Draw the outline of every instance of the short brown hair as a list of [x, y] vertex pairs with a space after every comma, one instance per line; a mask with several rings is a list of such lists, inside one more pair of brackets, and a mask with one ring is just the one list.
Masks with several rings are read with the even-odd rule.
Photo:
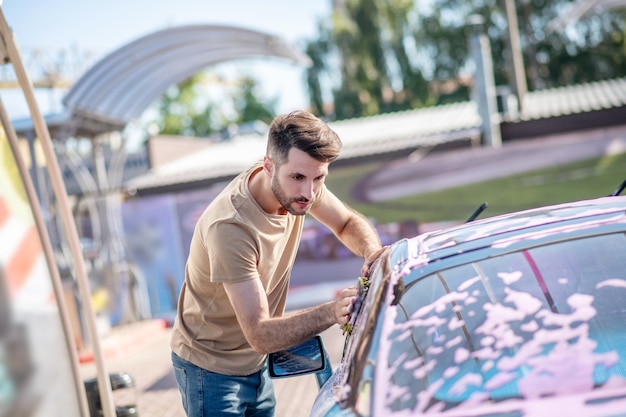
[[289, 150], [293, 147], [302, 151], [318, 161], [329, 163], [337, 159], [342, 149], [342, 143], [338, 135], [326, 123], [309, 112], [298, 110], [289, 113], [277, 116], [271, 123], [268, 135], [267, 153], [274, 161], [279, 166], [287, 161]]

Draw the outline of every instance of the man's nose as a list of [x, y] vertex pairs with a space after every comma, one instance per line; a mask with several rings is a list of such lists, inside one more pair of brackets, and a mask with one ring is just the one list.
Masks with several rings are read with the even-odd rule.
[[301, 192], [302, 197], [306, 198], [306, 199], [310, 200], [312, 199], [315, 192], [314, 191], [314, 185], [312, 181], [305, 181], [302, 187]]

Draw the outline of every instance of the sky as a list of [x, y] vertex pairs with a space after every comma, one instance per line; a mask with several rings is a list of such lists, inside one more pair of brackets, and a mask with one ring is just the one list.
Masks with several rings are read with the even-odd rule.
[[[86, 61], [83, 57], [90, 53], [94, 62], [130, 42], [151, 33], [168, 28], [193, 24], [220, 24], [256, 30], [279, 36], [302, 50], [303, 41], [317, 38], [318, 21], [329, 16], [332, 0], [315, 0], [299, 2], [291, 0], [219, 0], [111, 0], [107, 1], [77, 0], [0, 0], [5, 18], [12, 29], [32, 80], [37, 79], [30, 69], [39, 67], [31, 64], [32, 51], [43, 51], [43, 55], [52, 61], [58, 60], [62, 52], [67, 53], [65, 61], [68, 66]], [[235, 62], [222, 66], [221, 74], [235, 78], [242, 75], [250, 75], [258, 81], [261, 97], [278, 100], [276, 109], [279, 113], [307, 106], [308, 100], [305, 92], [304, 69], [286, 60], [271, 59]], [[0, 94], [11, 118], [28, 117], [28, 110], [18, 91], [0, 90]], [[46, 114], [62, 110], [61, 99], [64, 91], [51, 92], [37, 90], [37, 100], [42, 112]]]

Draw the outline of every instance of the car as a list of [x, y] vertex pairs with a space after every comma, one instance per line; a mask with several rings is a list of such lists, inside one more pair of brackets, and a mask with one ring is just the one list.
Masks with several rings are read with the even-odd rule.
[[546, 416], [626, 416], [626, 197], [619, 195], [623, 187], [610, 196], [543, 207], [475, 220], [442, 230], [395, 241], [372, 267], [369, 278], [358, 280], [360, 293], [347, 331], [341, 362], [332, 368], [320, 336], [302, 346], [270, 355], [270, 375], [276, 378], [316, 373], [320, 387], [310, 416], [487, 416], [491, 417]]

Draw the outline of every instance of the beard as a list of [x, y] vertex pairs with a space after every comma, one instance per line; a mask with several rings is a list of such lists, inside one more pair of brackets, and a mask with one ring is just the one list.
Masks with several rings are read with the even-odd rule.
[[310, 206], [308, 206], [304, 209], [292, 206], [293, 203], [300, 202], [309, 202], [309, 200], [303, 197], [295, 198], [290, 198], [288, 197], [279, 183], [279, 182], [275, 175], [272, 179], [271, 188], [274, 195], [277, 200], [284, 209], [288, 212], [293, 215], [305, 215], [309, 210]]

